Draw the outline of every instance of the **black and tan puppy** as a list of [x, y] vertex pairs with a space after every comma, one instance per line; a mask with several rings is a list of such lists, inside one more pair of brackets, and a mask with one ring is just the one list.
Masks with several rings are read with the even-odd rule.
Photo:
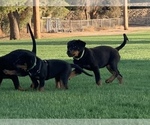
[[[15, 89], [19, 90], [23, 90], [22, 89], [19, 82], [18, 77], [18, 76], [16, 76], [19, 75], [20, 76], [24, 76], [28, 75], [28, 72], [26, 72], [23, 70], [18, 69], [15, 65], [14, 62], [16, 62], [21, 55], [25, 53], [31, 54], [31, 52], [34, 56], [36, 53], [36, 42], [33, 35], [31, 28], [29, 24], [27, 24], [28, 28], [29, 28], [30, 34], [32, 38], [33, 45], [32, 50], [32, 52], [28, 50], [21, 49], [15, 50], [1, 57], [0, 58], [0, 85], [3, 79], [11, 79], [13, 82]], [[8, 73], [7, 70], [16, 70], [17, 72], [17, 73], [17, 75], [15, 75], [8, 75], [12, 73]]]
[[[112, 76], [105, 81], [106, 83], [110, 83], [111, 82], [117, 77], [117, 78], [119, 81], [119, 83], [122, 83], [122, 76], [119, 71], [118, 68], [118, 63], [120, 60], [120, 56], [118, 51], [124, 47], [128, 39], [125, 33], [124, 35], [123, 33], [124, 39], [123, 43], [119, 46], [115, 48], [114, 48], [107, 46], [98, 46], [94, 48], [87, 48], [85, 47], [86, 43], [80, 40], [73, 40], [68, 42], [67, 45], [67, 54], [69, 57], [73, 57], [73, 62], [78, 65], [82, 68], [93, 71], [95, 75], [95, 80], [97, 85], [101, 85], [101, 79], [100, 75], [99, 68], [107, 67], [107, 68], [112, 75]], [[73, 77], [78, 74], [82, 74], [81, 73], [78, 69], [76, 69], [71, 73], [70, 78]]]
[[84, 73], [87, 75], [92, 76], [86, 72], [81, 68], [77, 65], [73, 64], [70, 64], [65, 61], [56, 59], [46, 60], [41, 60], [40, 58], [36, 57], [34, 57], [34, 55], [31, 55], [25, 54], [21, 56], [16, 63], [15, 63], [17, 67], [23, 69], [25, 71], [29, 72], [29, 74], [32, 80], [33, 80], [35, 90], [38, 86], [39, 88], [39, 90], [43, 90], [45, 84], [45, 80], [52, 79], [50, 78], [55, 78], [56, 82], [56, 86], [57, 88], [64, 87], [66, 89], [68, 89], [68, 79], [71, 73], [73, 67]]

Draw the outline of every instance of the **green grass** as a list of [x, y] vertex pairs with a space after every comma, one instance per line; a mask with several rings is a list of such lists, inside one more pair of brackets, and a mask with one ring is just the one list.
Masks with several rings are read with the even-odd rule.
[[[102, 118], [106, 119], [113, 118], [150, 118], [150, 85], [149, 81], [150, 77], [149, 67], [150, 63], [150, 36], [148, 32], [139, 32], [137, 33], [127, 34], [130, 40], [124, 48], [120, 50], [121, 60], [119, 64], [119, 69], [124, 78], [124, 84], [119, 85], [117, 80], [110, 84], [103, 83], [110, 75], [106, 68], [100, 69], [103, 85], [99, 87], [95, 84], [94, 77], [89, 77], [83, 74], [80, 75], [74, 78], [69, 81], [69, 90], [56, 89], [53, 79], [46, 81], [45, 90], [44, 92], [33, 91], [29, 87], [31, 83], [29, 77], [19, 77], [20, 81], [22, 87], [28, 90], [23, 92], [14, 90], [14, 87], [11, 80], [7, 79], [2, 82], [0, 89], [0, 118], [58, 118]], [[107, 45], [115, 47], [119, 45], [122, 41], [122, 35], [115, 35], [113, 36], [95, 36], [79, 37], [39, 40], [37, 42], [37, 54], [40, 58], [45, 59], [52, 59], [56, 58], [65, 60], [71, 63], [73, 60], [66, 55], [66, 44], [69, 40], [76, 39], [81, 39], [87, 42], [87, 47], [93, 47], [99, 45]], [[19, 48], [31, 50], [31, 40], [21, 41], [0, 41], [0, 47], [1, 51], [0, 56], [4, 55], [11, 51]]]

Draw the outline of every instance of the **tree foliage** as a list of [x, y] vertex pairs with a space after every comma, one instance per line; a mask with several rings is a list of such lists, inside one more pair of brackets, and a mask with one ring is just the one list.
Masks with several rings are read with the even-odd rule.
[[[80, 2], [82, 6], [78, 6], [68, 7], [68, 10], [69, 8], [71, 12], [72, 10], [75, 18], [73, 19], [77, 19], [77, 16], [75, 15], [78, 15], [78, 19], [88, 19], [86, 20], [90, 19], [105, 18], [113, 18], [120, 17], [121, 15], [121, 7], [118, 5], [121, 5], [120, 0], [112, 0], [114, 1], [108, 0], [93, 0], [92, 2], [90, 1], [82, 0], [78, 0], [76, 1], [75, 0], [73, 4], [78, 4], [75, 2], [81, 1]], [[113, 5], [115, 4], [119, 6], [110, 6], [109, 5]], [[108, 5], [108, 6], [103, 6], [104, 5]]]
[[27, 21], [28, 23], [30, 18], [31, 20], [32, 12], [32, 11], [30, 7], [27, 7], [23, 6], [25, 7], [20, 6], [16, 7], [12, 6], [13, 7], [3, 6], [5, 7], [1, 6], [0, 9], [0, 20], [1, 20], [0, 24], [1, 28], [4, 33], [9, 33], [10, 29], [9, 31], [9, 24], [10, 26], [8, 15], [9, 13], [17, 11], [19, 17], [18, 18], [18, 25], [20, 30], [22, 30], [22, 28], [26, 25]]
[[69, 12], [70, 11], [66, 8], [62, 6], [55, 6], [51, 7], [40, 7], [41, 15], [41, 17], [48, 17], [55, 18], [59, 18], [63, 19]]

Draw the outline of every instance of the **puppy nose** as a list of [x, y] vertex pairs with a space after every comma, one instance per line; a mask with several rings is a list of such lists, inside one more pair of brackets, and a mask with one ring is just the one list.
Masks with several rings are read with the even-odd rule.
[[66, 53], [69, 54], [70, 52], [68, 49]]
[[71, 57], [71, 52], [69, 50], [66, 52], [69, 57]]

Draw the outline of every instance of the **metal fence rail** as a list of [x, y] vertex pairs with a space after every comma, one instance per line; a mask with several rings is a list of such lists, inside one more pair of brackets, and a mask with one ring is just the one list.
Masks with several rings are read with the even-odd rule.
[[104, 19], [100, 19], [84, 20], [67, 20], [53, 19], [44, 17], [42, 18], [41, 27], [41, 32], [69, 32], [84, 31], [84, 29], [88, 28], [89, 27], [101, 28], [105, 28], [109, 27], [107, 28], [118, 26], [122, 26], [123, 24], [123, 18], [114, 18]]

